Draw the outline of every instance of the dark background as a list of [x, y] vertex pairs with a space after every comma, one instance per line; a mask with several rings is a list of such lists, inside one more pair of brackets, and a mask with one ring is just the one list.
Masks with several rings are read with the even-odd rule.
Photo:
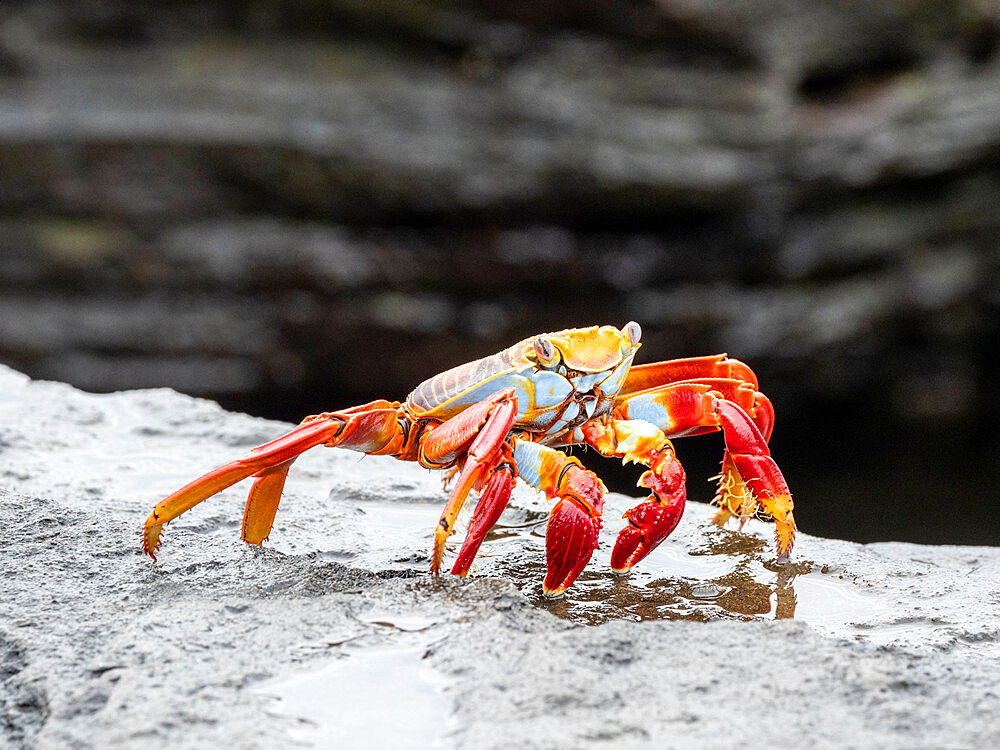
[[[425, 377], [542, 331], [635, 319], [644, 327], [643, 361], [725, 351], [753, 365], [779, 413], [772, 448], [793, 489], [802, 530], [850, 539], [995, 544], [1000, 537], [997, 373], [1000, 299], [1000, 8], [988, 0], [592, 2], [143, 2], [5, 0], [0, 7], [0, 362], [95, 391], [163, 385], [220, 400], [226, 407], [289, 420], [377, 397], [400, 398]], [[722, 449], [719, 437], [678, 441], [693, 498], [707, 501]], [[629, 491], [636, 474], [587, 456], [612, 487]]]

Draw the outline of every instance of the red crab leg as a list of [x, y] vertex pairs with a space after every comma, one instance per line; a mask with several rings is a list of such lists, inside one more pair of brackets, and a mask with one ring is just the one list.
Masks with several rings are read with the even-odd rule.
[[517, 415], [517, 400], [513, 389], [506, 389], [469, 408], [425, 434], [420, 447], [420, 462], [426, 466], [445, 466], [457, 455], [465, 451], [464, 463], [436, 528], [430, 572], [438, 575], [443, 560], [446, 540], [451, 533], [458, 514], [469, 492], [489, 477], [486, 489], [476, 510], [473, 526], [470, 530], [471, 540], [467, 538], [460, 561], [453, 572], [465, 575], [479, 546], [492, 524], [486, 525], [490, 518], [499, 517], [509, 497], [515, 475], [511, 463], [503, 464], [504, 446]]
[[[727, 446], [720, 482], [720, 511], [715, 520], [720, 526], [726, 522], [737, 499], [741, 500], [740, 509], [748, 504], [745, 495], [753, 498], [763, 513], [774, 519], [778, 561], [787, 561], [794, 543], [795, 528], [791, 493], [779, 468], [772, 458], [764, 437], [742, 408], [731, 402], [720, 399], [718, 403], [718, 413]], [[750, 514], [741, 513], [741, 522]]]
[[[758, 380], [751, 368], [741, 361], [729, 358], [724, 354], [678, 359], [632, 366], [619, 394], [619, 398], [645, 391], [660, 390], [671, 384], [692, 383], [710, 384], [726, 398], [740, 404], [751, 416], [765, 437], [769, 440], [774, 421], [774, 410], [769, 400], [758, 391]], [[685, 436], [712, 431], [716, 428], [705, 427], [699, 431], [688, 432]]]
[[[602, 482], [591, 472], [571, 463], [565, 467], [556, 485], [556, 494], [560, 499], [550, 514], [546, 536], [547, 575], [543, 583], [543, 594], [548, 597], [560, 597], [584, 569], [597, 546], [606, 489]], [[576, 459], [569, 458], [570, 463]]]
[[[676, 383], [623, 398], [615, 409], [615, 417], [645, 420], [657, 426], [669, 437], [696, 434], [710, 430], [723, 430], [726, 443], [718, 500], [722, 508], [714, 522], [721, 524], [737, 511], [744, 520], [758, 509], [775, 520], [776, 548], [779, 561], [787, 559], [793, 545], [795, 529], [791, 494], [779, 468], [770, 455], [766, 440], [758, 424], [763, 423], [766, 429], [773, 425], [773, 411], [768, 400], [742, 386], [733, 389], [725, 386], [726, 381], [707, 379], [703, 382]], [[743, 403], [759, 411], [757, 422], [748, 414]]]
[[296, 457], [306, 450], [321, 445], [342, 447], [365, 452], [383, 451], [403, 441], [403, 435], [398, 423], [397, 403], [377, 401], [369, 404], [340, 412], [329, 412], [309, 417], [283, 436], [253, 449], [247, 454], [207, 473], [176, 491], [156, 505], [146, 521], [143, 532], [143, 551], [155, 560], [155, 553], [160, 545], [163, 525], [203, 501], [241, 480], [253, 475], [257, 476], [247, 501], [242, 528], [243, 538], [249, 543], [259, 543], [269, 535], [288, 470]]
[[644, 390], [658, 388], [674, 382], [712, 378], [730, 379], [750, 384], [756, 390], [758, 386], [758, 379], [749, 366], [738, 360], [728, 358], [726, 354], [713, 355], [678, 359], [632, 366], [620, 392], [622, 396]]
[[666, 401], [672, 403], [674, 412], [679, 413], [679, 418], [674, 421], [673, 429], [667, 430], [671, 438], [686, 437], [718, 431], [719, 424], [706, 424], [691, 418], [697, 413], [697, 409], [685, 419], [685, 410], [690, 410], [702, 394], [711, 391], [738, 405], [747, 413], [767, 440], [772, 432], [775, 418], [773, 406], [768, 398], [756, 390], [752, 384], [740, 380], [721, 378], [703, 378], [696, 380], [686, 381], [671, 384], [639, 394], [630, 395], [625, 401], [641, 399], [645, 396], [656, 399], [656, 394], [670, 393]]
[[638, 485], [652, 490], [649, 499], [623, 514], [628, 524], [618, 535], [611, 557], [611, 566], [614, 571], [622, 573], [627, 571], [659, 545], [674, 529], [680, 521], [686, 502], [685, 472], [674, 452], [673, 447], [662, 431], [646, 421], [610, 418], [604, 422], [594, 421], [583, 424], [582, 430], [587, 443], [596, 448], [602, 455], [622, 458], [624, 462], [640, 463], [650, 468], [639, 479]]
[[508, 502], [516, 481], [516, 472], [511, 463], [504, 463], [499, 466], [490, 477], [475, 508], [466, 538], [451, 571], [454, 575], [466, 576], [479, 549], [486, 536], [499, 519]]
[[570, 457], [555, 449], [525, 440], [518, 440], [515, 444], [514, 454], [521, 477], [531, 485], [544, 492], [548, 498], [560, 498], [550, 513], [546, 535], [547, 574], [543, 584], [543, 594], [549, 597], [560, 597], [583, 571], [597, 546], [606, 488], [596, 475], [582, 467], [576, 458]]

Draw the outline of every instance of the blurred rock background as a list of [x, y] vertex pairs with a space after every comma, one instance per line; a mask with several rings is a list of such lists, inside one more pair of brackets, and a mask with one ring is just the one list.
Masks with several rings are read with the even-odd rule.
[[[752, 364], [779, 411], [773, 449], [796, 495], [800, 525], [810, 533], [854, 539], [995, 544], [1000, 539], [997, 350], [1000, 333], [1000, 4], [992, 0], [734, 0], [568, 0], [563, 2], [259, 0], [208, 3], [191, 0], [5, 0], [0, 6], [0, 360], [28, 373], [98, 391], [163, 385], [220, 400], [226, 407], [288, 419], [377, 397], [399, 398], [433, 373], [545, 330], [635, 319], [645, 328], [642, 361], [725, 351]], [[722, 444], [712, 437], [678, 443], [694, 499], [708, 500]], [[618, 489], [630, 490], [635, 477], [585, 456]]]

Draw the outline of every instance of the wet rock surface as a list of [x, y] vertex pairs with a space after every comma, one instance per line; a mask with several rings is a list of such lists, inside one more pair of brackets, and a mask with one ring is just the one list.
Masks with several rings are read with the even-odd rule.
[[282, 431], [284, 425], [224, 411], [214, 404], [161, 389], [96, 396], [1, 369], [0, 379], [0, 561], [0, 744], [13, 747], [271, 747], [278, 745], [472, 748], [609, 746], [736, 747], [987, 747], [1000, 739], [1000, 551], [991, 548], [849, 543], [801, 534], [790, 566], [775, 567], [768, 525], [751, 521], [744, 533], [710, 527], [708, 507], [693, 502], [678, 530], [628, 579], [613, 578], [606, 567], [618, 515], [632, 499], [610, 495], [601, 545], [586, 573], [563, 601], [541, 599], [545, 502], [521, 486], [467, 581], [426, 574], [432, 531], [444, 497], [438, 476], [410, 465], [338, 451], [314, 449], [296, 463], [271, 539], [262, 549], [238, 541], [243, 494], [237, 486], [170, 523], [157, 564], [139, 553], [138, 530], [153, 503], [184, 482]]

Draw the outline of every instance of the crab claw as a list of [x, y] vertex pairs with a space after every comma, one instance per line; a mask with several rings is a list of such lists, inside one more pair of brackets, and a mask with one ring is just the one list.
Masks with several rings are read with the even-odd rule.
[[684, 499], [679, 502], [664, 504], [656, 500], [649, 500], [627, 511], [624, 516], [629, 523], [619, 534], [611, 556], [611, 568], [618, 573], [625, 573], [654, 549], [674, 530], [683, 515]]
[[653, 469], [644, 473], [639, 479], [638, 486], [650, 489], [653, 493], [647, 501], [627, 511], [623, 516], [629, 523], [619, 534], [611, 558], [611, 568], [618, 573], [625, 573], [654, 549], [676, 528], [683, 514], [686, 502], [685, 473], [683, 468], [673, 455], [672, 449], [662, 449], [652, 463]]
[[547, 574], [543, 583], [543, 592], [546, 597], [555, 598], [561, 596], [585, 568], [597, 546], [601, 520], [590, 515], [583, 505], [573, 498], [563, 498], [554, 507], [549, 518], [546, 539]]
[[550, 514], [546, 536], [547, 575], [543, 583], [543, 594], [551, 598], [560, 597], [576, 579], [587, 564], [597, 546], [606, 488], [594, 474], [576, 465], [569, 465], [560, 477], [558, 494], [560, 498]]

